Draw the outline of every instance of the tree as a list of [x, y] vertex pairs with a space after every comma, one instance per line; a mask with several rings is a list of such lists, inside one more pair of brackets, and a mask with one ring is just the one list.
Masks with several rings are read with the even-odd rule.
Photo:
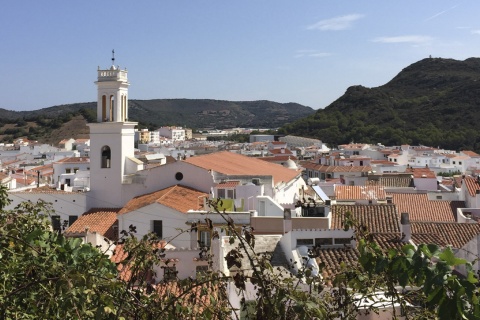
[[[9, 204], [6, 188], [0, 186], [0, 289], [0, 314], [7, 319], [27, 319], [48, 318], [73, 319], [230, 319], [234, 310], [229, 301], [226, 286], [233, 283], [244, 302], [243, 312], [248, 319], [355, 319], [359, 311], [359, 301], [370, 301], [367, 307], [369, 312], [381, 312], [375, 298], [383, 291], [382, 307], [399, 305], [403, 308], [406, 319], [480, 319], [480, 310], [478, 280], [472, 269], [471, 263], [455, 257], [451, 249], [423, 244], [417, 247], [407, 244], [398, 249], [383, 250], [374, 241], [366, 229], [348, 216], [344, 227], [357, 229], [358, 265], [342, 267], [332, 279], [314, 275], [307, 263], [298, 266], [298, 274], [273, 269], [268, 255], [255, 253], [255, 236], [250, 228], [244, 226], [243, 233], [239, 234], [232, 218], [217, 209], [222, 206], [220, 199], [210, 201], [212, 211], [222, 216], [231, 235], [229, 241], [237, 246], [226, 254], [227, 267], [239, 267], [246, 262], [252, 272], [238, 272], [231, 276], [212, 271], [195, 279], [174, 280], [152, 284], [148, 278], [153, 266], [165, 258], [165, 243], [150, 233], [137, 240], [134, 225], [122, 233], [116, 248], [116, 264], [98, 248], [82, 243], [80, 239], [68, 238], [52, 230], [49, 217], [51, 210], [49, 205], [41, 201], [34, 203], [26, 202], [9, 211], [4, 208]], [[256, 289], [251, 308], [247, 308], [247, 283], [253, 284]], [[467, 271], [465, 278], [460, 276], [453, 269], [463, 265]], [[218, 236], [207, 216], [204, 223]], [[191, 232], [197, 227], [193, 225], [182, 232]], [[308, 258], [315, 258], [315, 250], [311, 250]], [[211, 258], [205, 249], [202, 253], [204, 258]]]

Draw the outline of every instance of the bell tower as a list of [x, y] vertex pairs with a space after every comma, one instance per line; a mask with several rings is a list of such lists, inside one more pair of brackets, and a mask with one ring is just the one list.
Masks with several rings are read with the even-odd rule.
[[98, 77], [96, 83], [98, 88], [97, 107], [97, 122], [124, 122], [128, 120], [128, 89], [129, 83], [127, 77], [127, 69], [122, 70], [117, 66], [115, 66], [115, 59], [114, 52], [112, 49], [112, 63], [111, 67], [105, 70], [98, 69]]
[[97, 122], [88, 124], [90, 131], [90, 190], [87, 204], [88, 208], [101, 207], [107, 208], [122, 207], [129, 199], [124, 193], [124, 184], [125, 176], [136, 172], [139, 166], [131, 165], [136, 163], [134, 156], [134, 132], [137, 122], [128, 122], [128, 87], [127, 70], [114, 65], [115, 59], [113, 50], [112, 53], [112, 64], [109, 68], [103, 69], [98, 68], [96, 86], [97, 84]]

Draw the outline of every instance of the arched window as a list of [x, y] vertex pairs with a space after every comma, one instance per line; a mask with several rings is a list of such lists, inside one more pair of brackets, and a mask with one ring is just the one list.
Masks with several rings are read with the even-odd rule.
[[113, 117], [114, 115], [114, 103], [115, 105], [114, 97], [112, 94], [110, 97], [110, 104], [109, 108], [110, 106], [109, 113], [109, 121], [114, 121]]
[[102, 97], [102, 116], [101, 121], [103, 122], [107, 121], [106, 102], [106, 97], [104, 94]]
[[111, 152], [110, 147], [106, 146], [103, 146], [101, 150], [101, 168], [110, 168], [111, 166]]

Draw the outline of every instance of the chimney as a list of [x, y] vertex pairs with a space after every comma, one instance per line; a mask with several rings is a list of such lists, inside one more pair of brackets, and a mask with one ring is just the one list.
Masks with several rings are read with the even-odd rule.
[[411, 227], [409, 219], [409, 214], [405, 212], [403, 213], [401, 213], [401, 215], [400, 228], [402, 233], [402, 237], [401, 241], [404, 242], [409, 242], [411, 239]]

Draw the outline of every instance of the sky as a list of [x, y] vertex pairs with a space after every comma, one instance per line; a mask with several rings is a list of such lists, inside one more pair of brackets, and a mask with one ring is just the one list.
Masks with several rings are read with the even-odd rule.
[[344, 94], [348, 87], [355, 85], [374, 87], [384, 85], [409, 65], [430, 56], [460, 60], [480, 56], [480, 1], [414, 0], [393, 1], [325, 0], [244, 0], [240, 1], [218, 0], [151, 0], [51, 1], [25, 0], [21, 1], [2, 1], [0, 5], [0, 108], [19, 111], [34, 110], [64, 104], [95, 101], [97, 69], [111, 67], [112, 49], [115, 49], [115, 65], [128, 69], [129, 99], [159, 99], [180, 98], [242, 101], [267, 100], [285, 103], [294, 102], [317, 109], [326, 107]]

